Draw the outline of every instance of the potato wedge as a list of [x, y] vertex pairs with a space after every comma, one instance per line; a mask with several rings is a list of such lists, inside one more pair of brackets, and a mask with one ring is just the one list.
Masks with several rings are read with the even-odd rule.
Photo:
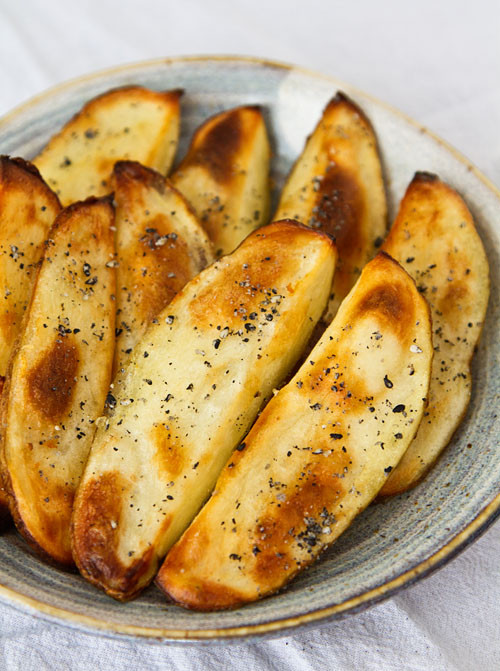
[[191, 279], [214, 260], [211, 242], [185, 199], [162, 175], [135, 162], [117, 162], [113, 172], [112, 184], [116, 206], [117, 290], [117, 338], [114, 369], [115, 373], [123, 369], [132, 349], [144, 333], [148, 325], [182, 288]]
[[20, 330], [20, 325], [28, 304], [38, 262], [42, 255], [47, 234], [61, 208], [57, 197], [46, 185], [35, 167], [22, 159], [0, 156], [0, 288], [2, 299], [0, 318], [0, 386], [5, 376], [12, 348]]
[[339, 257], [332, 290], [332, 294], [324, 320], [328, 324], [335, 315], [340, 304], [355, 283], [363, 267], [372, 257], [385, 236], [387, 221], [387, 206], [381, 166], [375, 134], [370, 122], [359, 107], [340, 91], [327, 105], [317, 126], [307, 141], [303, 152], [296, 162], [283, 189], [275, 219], [292, 218], [312, 227], [329, 233], [335, 238]]
[[18, 529], [34, 548], [47, 558], [64, 565], [72, 565], [70, 538], [70, 519], [74, 493], [84, 466], [95, 429], [95, 420], [102, 413], [110, 378], [114, 347], [115, 287], [114, 269], [108, 266], [114, 254], [112, 225], [115, 214], [109, 199], [90, 199], [66, 208], [58, 216], [49, 234], [43, 259], [35, 284], [25, 326], [7, 375], [2, 406], [2, 463], [11, 512]]
[[230, 253], [255, 229], [268, 221], [270, 201], [269, 168], [270, 147], [266, 128], [260, 106], [245, 106], [226, 111], [214, 116], [201, 125], [195, 133], [187, 154], [171, 178], [173, 183], [190, 202], [214, 244], [217, 255]]
[[[54, 220], [61, 208], [57, 197], [46, 185], [35, 167], [22, 159], [0, 156], [0, 290], [2, 298], [0, 313], [0, 396], [2, 391], [10, 357], [21, 328], [21, 323], [28, 305], [38, 263], [43, 253], [43, 243]], [[0, 525], [4, 525], [9, 519], [7, 496], [2, 486], [0, 490]]]
[[168, 172], [173, 161], [177, 145], [179, 133], [180, 107], [179, 102], [182, 91], [178, 90], [159, 92], [136, 86], [129, 86], [108, 91], [87, 102], [79, 112], [54, 136], [34, 161], [47, 183], [57, 193], [64, 206], [91, 196], [100, 196], [110, 192], [109, 181], [114, 163], [121, 159], [131, 159], [164, 173]]
[[217, 482], [213, 495], [177, 544], [170, 551], [157, 577], [157, 585], [180, 604], [200, 611], [228, 608], [272, 594], [308, 565], [347, 528], [354, 518], [370, 503], [410, 443], [422, 416], [428, 387], [432, 355], [431, 327], [428, 306], [410, 277], [395, 261], [381, 252], [366, 268], [323, 336], [294, 378], [270, 401], [237, 452], [233, 454]]
[[486, 313], [489, 294], [489, 269], [486, 254], [467, 206], [458, 194], [435, 175], [420, 172], [416, 174], [403, 199], [396, 219], [383, 248], [403, 265], [416, 281], [419, 289], [427, 299], [431, 308], [435, 352], [429, 394], [429, 405], [414, 441], [382, 489], [381, 495], [390, 495], [402, 492], [416, 485], [425, 475], [450, 440], [465, 414], [471, 395], [471, 361], [480, 336]]
[[293, 221], [276, 222], [251, 234], [232, 255], [222, 258], [189, 282], [162, 313], [135, 348], [116, 402], [115, 414], [98, 430], [75, 502], [73, 521], [73, 544], [75, 560], [83, 576], [118, 600], [130, 599], [151, 581], [161, 558], [189, 524], [209, 494], [222, 467], [255, 418], [263, 402], [295, 362], [325, 306], [336, 259], [334, 243], [323, 233], [315, 232]]

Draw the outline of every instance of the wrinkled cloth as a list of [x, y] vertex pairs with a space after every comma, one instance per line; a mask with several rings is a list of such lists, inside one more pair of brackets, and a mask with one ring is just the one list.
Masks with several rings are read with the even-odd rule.
[[[117, 64], [185, 54], [219, 53], [252, 55], [296, 63], [335, 76], [395, 106], [438, 134], [472, 160], [496, 185], [500, 187], [500, 4], [491, 0], [403, 3], [392, 0], [383, 3], [355, 2], [234, 0], [130, 1], [54, 0], [48, 2], [0, 0], [0, 115], [31, 96], [69, 78]], [[98, 668], [102, 671], [176, 670], [241, 668], [247, 670], [353, 670], [498, 671], [500, 667], [500, 521], [478, 541], [436, 574], [363, 613], [295, 635], [252, 643], [193, 646], [124, 641], [77, 632], [0, 603], [0, 668], [6, 671], [85, 671]]]

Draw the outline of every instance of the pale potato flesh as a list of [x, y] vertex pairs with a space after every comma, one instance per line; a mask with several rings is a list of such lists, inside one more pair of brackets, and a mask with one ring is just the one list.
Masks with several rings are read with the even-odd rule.
[[343, 532], [376, 495], [410, 443], [425, 409], [432, 355], [431, 327], [428, 307], [409, 276], [394, 260], [382, 253], [366, 266], [357, 284], [341, 306], [336, 317], [293, 379], [270, 401], [237, 452], [232, 455], [217, 482], [211, 498], [167, 556], [156, 580], [160, 588], [181, 605], [202, 611], [234, 607], [275, 592], [310, 563]]
[[95, 431], [95, 420], [102, 412], [110, 379], [114, 345], [115, 293], [114, 269], [108, 266], [114, 255], [112, 225], [115, 213], [108, 199], [91, 200], [73, 205], [61, 212], [50, 230], [42, 263], [36, 279], [25, 325], [7, 375], [2, 403], [2, 464], [11, 512], [19, 530], [41, 555], [62, 564], [71, 565], [70, 522], [73, 499]]
[[227, 458], [250, 427], [262, 405], [297, 360], [326, 304], [336, 258], [335, 246], [329, 237], [294, 222], [282, 221], [255, 231], [230, 255], [219, 260], [188, 283], [160, 315], [135, 348], [118, 395], [113, 400], [116, 412], [99, 427], [76, 498], [73, 520], [73, 550], [81, 574], [115, 598], [124, 600], [135, 596], [153, 578], [160, 560], [182, 533], [207, 498]]
[[446, 446], [465, 415], [471, 393], [471, 361], [482, 330], [489, 296], [489, 271], [487, 257], [470, 213], [462, 198], [450, 187], [433, 175], [418, 172], [410, 185], [401, 204], [399, 212], [383, 248], [402, 264], [415, 280], [419, 289], [429, 302], [433, 321], [434, 357], [429, 394], [429, 404], [415, 439], [382, 490], [380, 495], [389, 495], [402, 492], [416, 485], [424, 476]]
[[109, 183], [114, 163], [119, 160], [135, 160], [164, 174], [168, 172], [173, 161], [178, 143], [180, 116], [180, 97], [182, 92], [178, 90], [159, 92], [136, 86], [109, 90], [86, 103], [80, 111], [53, 137], [34, 161], [47, 183], [57, 194], [64, 205], [93, 196], [103, 196], [111, 191]]
[[270, 200], [269, 168], [270, 158], [270, 145], [262, 112], [258, 106], [246, 106], [229, 110], [216, 115], [201, 125], [195, 133], [186, 156], [171, 177], [173, 183], [190, 202], [213, 242], [217, 255], [231, 253], [249, 233], [268, 221]]
[[[34, 166], [22, 159], [0, 156], [0, 294], [2, 301], [0, 305], [0, 396], [2, 391], [10, 357], [16, 340], [20, 332], [22, 320], [25, 314], [29, 301], [38, 263], [43, 253], [43, 243], [54, 220], [61, 208], [57, 197], [45, 184]], [[7, 522], [9, 518], [7, 496], [2, 484], [0, 488], [0, 524]]]
[[117, 290], [117, 338], [114, 363], [115, 374], [123, 369], [133, 348], [156, 316], [184, 286], [192, 278], [214, 260], [212, 244], [186, 200], [162, 175], [135, 162], [120, 162], [115, 165], [112, 182], [116, 207]]
[[316, 229], [322, 230], [333, 236], [336, 242], [339, 257], [330, 299], [324, 321], [328, 324], [336, 313], [339, 306], [358, 278], [362, 268], [371, 259], [386, 233], [387, 208], [384, 183], [375, 134], [369, 121], [359, 107], [343, 94], [338, 93], [327, 105], [317, 126], [306, 142], [305, 148], [295, 164], [283, 189], [275, 219], [292, 218]]

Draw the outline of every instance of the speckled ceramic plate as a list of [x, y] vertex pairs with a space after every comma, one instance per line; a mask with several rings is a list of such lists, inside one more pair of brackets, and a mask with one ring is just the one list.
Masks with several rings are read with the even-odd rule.
[[420, 487], [382, 504], [372, 505], [312, 568], [296, 579], [284, 592], [233, 611], [211, 614], [189, 612], [168, 603], [154, 585], [132, 603], [118, 604], [77, 576], [44, 565], [13, 531], [0, 538], [0, 598], [29, 612], [75, 628], [113, 636], [149, 638], [155, 640], [203, 641], [279, 634], [357, 612], [407, 586], [438, 568], [476, 538], [500, 513], [500, 475], [499, 422], [497, 416], [499, 381], [499, 309], [500, 193], [462, 157], [416, 123], [344, 83], [296, 68], [258, 60], [230, 58], [186, 58], [156, 61], [114, 69], [62, 85], [19, 107], [0, 122], [0, 152], [29, 158], [36, 154], [49, 138], [87, 99], [109, 88], [134, 83], [158, 89], [184, 87], [181, 156], [193, 130], [206, 117], [222, 109], [241, 104], [263, 103], [274, 144], [274, 181], [277, 191], [327, 101], [339, 87], [363, 107], [376, 129], [382, 153], [392, 214], [416, 169], [436, 172], [464, 196], [474, 215], [490, 261], [492, 287], [487, 322], [474, 364], [474, 391], [468, 415], [441, 459]]

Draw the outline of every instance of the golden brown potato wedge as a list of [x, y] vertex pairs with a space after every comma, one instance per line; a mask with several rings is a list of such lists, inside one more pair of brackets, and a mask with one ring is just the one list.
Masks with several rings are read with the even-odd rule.
[[114, 163], [122, 159], [136, 160], [165, 174], [172, 164], [177, 146], [179, 131], [180, 107], [179, 102], [182, 91], [178, 90], [159, 92], [136, 86], [130, 86], [106, 92], [89, 101], [50, 141], [34, 161], [47, 183], [58, 195], [64, 205], [92, 196], [100, 196], [110, 192], [109, 181]]
[[114, 169], [112, 182], [116, 207], [117, 289], [117, 340], [114, 370], [119, 371], [123, 368], [133, 348], [151, 322], [187, 282], [214, 260], [211, 242], [185, 199], [162, 175], [135, 162], [118, 162]]
[[382, 253], [365, 267], [357, 284], [341, 306], [336, 317], [295, 377], [270, 401], [237, 452], [233, 454], [217, 482], [211, 498], [176, 545], [170, 551], [156, 579], [161, 589], [183, 606], [200, 610], [213, 610], [232, 607], [272, 594], [308, 565], [347, 528], [354, 518], [370, 503], [400, 459], [414, 435], [424, 409], [432, 357], [431, 327], [428, 306], [410, 277], [394, 260]]
[[[29, 301], [38, 263], [43, 253], [43, 243], [54, 220], [61, 208], [57, 197], [46, 185], [35, 167], [22, 159], [0, 156], [0, 289], [2, 300], [0, 307], [0, 396], [2, 390], [10, 356], [20, 331], [22, 321]], [[5, 524], [9, 517], [7, 496], [2, 486], [0, 490], [0, 525]]]
[[110, 378], [114, 347], [115, 273], [109, 262], [113, 259], [113, 208], [108, 199], [90, 199], [66, 208], [58, 216], [49, 234], [41, 267], [36, 279], [24, 329], [7, 375], [2, 405], [2, 464], [11, 512], [18, 529], [41, 554], [61, 564], [71, 565], [70, 518], [74, 495], [95, 430], [95, 420], [102, 413]]
[[417, 484], [424, 476], [448, 443], [465, 414], [471, 395], [471, 360], [480, 336], [486, 312], [489, 294], [489, 271], [487, 257], [468, 208], [458, 194], [434, 175], [427, 173], [417, 173], [408, 188], [393, 226], [383, 248], [403, 265], [415, 280], [420, 291], [427, 299], [431, 308], [435, 352], [429, 394], [429, 405], [415, 438], [399, 464], [383, 487], [380, 495], [389, 495], [403, 492]]
[[270, 197], [269, 175], [270, 147], [266, 128], [261, 109], [257, 106], [245, 106], [229, 110], [216, 115], [201, 125], [195, 133], [187, 154], [171, 178], [174, 184], [192, 205], [214, 244], [217, 255], [231, 253], [243, 239], [256, 228], [268, 221]]
[[57, 196], [47, 187], [35, 166], [19, 158], [12, 159], [6, 156], [0, 156], [0, 288], [2, 299], [0, 318], [0, 385], [5, 377], [12, 348], [19, 332], [21, 322], [27, 307], [38, 263], [43, 253], [43, 244], [48, 232], [61, 208]]
[[370, 122], [359, 107], [340, 91], [327, 105], [317, 126], [307, 141], [303, 152], [296, 162], [283, 189], [275, 218], [292, 218], [314, 228], [322, 230], [332, 235], [336, 241], [339, 257], [327, 313], [325, 317], [326, 324], [330, 322], [342, 301], [354, 284], [364, 266], [375, 253], [377, 244], [381, 244], [386, 232], [387, 207], [381, 166], [375, 134]]
[[135, 348], [125, 374], [125, 382], [117, 396], [115, 414], [98, 430], [75, 502], [73, 521], [73, 544], [75, 560], [83, 576], [119, 600], [130, 599], [151, 581], [161, 558], [189, 524], [208, 496], [227, 458], [249, 428], [264, 401], [296, 361], [326, 303], [337, 255], [330, 237], [290, 221], [272, 223], [250, 235], [234, 253], [217, 261], [187, 284], [160, 315]]

